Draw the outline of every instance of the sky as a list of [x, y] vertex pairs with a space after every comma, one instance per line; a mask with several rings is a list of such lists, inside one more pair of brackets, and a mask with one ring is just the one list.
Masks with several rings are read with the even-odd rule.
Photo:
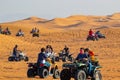
[[24, 19], [29, 17], [34, 16], [41, 18], [48, 19], [52, 19], [58, 17], [67, 17], [73, 15], [111, 15], [111, 14], [120, 12], [120, 0], [0, 0], [0, 23], [4, 22], [8, 22]]

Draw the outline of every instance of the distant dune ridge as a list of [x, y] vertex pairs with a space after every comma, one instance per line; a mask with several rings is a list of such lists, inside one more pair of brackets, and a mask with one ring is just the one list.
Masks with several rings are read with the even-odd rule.
[[[70, 49], [70, 52], [73, 53], [74, 58], [79, 52], [79, 48], [82, 47], [87, 47], [94, 51], [98, 58], [100, 63], [103, 67], [101, 70], [103, 76], [103, 80], [120, 80], [120, 65], [119, 67], [120, 61], [120, 13], [116, 13], [112, 15], [102, 16], [91, 16], [75, 15], [64, 18], [57, 18], [49, 20], [36, 17], [35, 16], [25, 19], [12, 22], [2, 23], [0, 24], [4, 30], [7, 26], [13, 34], [7, 36], [5, 35], [0, 34], [0, 80], [9, 80], [7, 79], [14, 80], [34, 80], [32, 79], [28, 79], [26, 75], [27, 70], [27, 66], [26, 62], [14, 62], [12, 63], [7, 61], [7, 59], [15, 44], [18, 44], [20, 50], [22, 50], [29, 56], [30, 60], [29, 62], [36, 62], [39, 51], [40, 53], [40, 48], [44, 47], [48, 44], [51, 44], [55, 52], [57, 53], [64, 48], [64, 45], [68, 45]], [[95, 31], [100, 30], [106, 37], [106, 39], [101, 39], [98, 41], [86, 41], [86, 38], [88, 34], [89, 29], [93, 29], [93, 31]], [[39, 29], [40, 29], [40, 38], [34, 37], [34, 39], [30, 33], [31, 29], [35, 27]], [[25, 33], [25, 37], [16, 37], [15, 35], [19, 29], [23, 29], [21, 30]], [[62, 69], [62, 61], [58, 63], [60, 69]], [[45, 80], [50, 79], [48, 80], [53, 80], [52, 76], [45, 79]]]
[[69, 29], [73, 28], [74, 29], [86, 29], [86, 30], [88, 29], [97, 27], [97, 28], [101, 26], [117, 27], [120, 27], [119, 23], [120, 21], [120, 13], [116, 13], [112, 15], [102, 16], [91, 16], [75, 15], [64, 18], [57, 18], [50, 20], [48, 20], [40, 18], [33, 16], [29, 18], [21, 20], [15, 21], [16, 22], [1, 23], [2, 26], [10, 24], [9, 25], [13, 24], [12, 25], [14, 24], [16, 26], [32, 27], [30, 28], [34, 27], [38, 27], [42, 29], [43, 29], [42, 31], [44, 32], [44, 29], [49, 30], [51, 31], [49, 32], [53, 32], [57, 30], [56, 29], [60, 31], [67, 29], [65, 28]]

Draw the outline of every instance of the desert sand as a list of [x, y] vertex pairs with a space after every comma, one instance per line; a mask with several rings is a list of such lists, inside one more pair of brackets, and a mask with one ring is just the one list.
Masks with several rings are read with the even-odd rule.
[[[8, 58], [15, 44], [18, 44], [19, 49], [26, 53], [29, 58], [29, 62], [36, 62], [37, 56], [40, 50], [40, 48], [44, 47], [48, 44], [52, 45], [55, 53], [56, 52], [57, 53], [64, 48], [64, 45], [68, 45], [70, 48], [70, 52], [74, 54], [73, 56], [76, 57], [76, 56], [79, 52], [79, 48], [81, 47], [90, 48], [96, 54], [100, 64], [103, 68], [102, 67], [101, 71], [103, 78], [103, 80], [120, 80], [120, 13], [116, 13], [112, 15], [102, 16], [91, 16], [75, 15], [64, 18], [57, 18], [50, 20], [43, 19], [36, 17], [31, 17], [26, 19], [13, 22], [2, 23], [0, 24], [4, 30], [7, 26], [8, 27], [12, 33], [11, 35], [4, 35], [0, 34], [0, 80], [43, 80], [37, 77], [35, 78], [29, 79], [26, 74], [27, 72], [28, 67], [27, 66], [27, 62], [22, 61], [20, 62], [10, 62], [9, 63]], [[89, 29], [93, 29], [93, 31], [95, 31], [100, 30], [106, 37], [106, 39], [101, 39], [97, 41], [86, 41], [86, 38], [88, 34]], [[34, 39], [30, 33], [31, 29], [35, 27], [39, 29], [40, 29], [40, 38], [34, 37]], [[21, 30], [24, 31], [25, 35], [24, 37], [16, 37], [15, 35], [19, 29], [23, 29]], [[62, 68], [62, 62], [58, 62], [58, 65], [61, 71]], [[44, 79], [45, 80], [53, 80], [53, 79], [50, 75], [48, 78]]]

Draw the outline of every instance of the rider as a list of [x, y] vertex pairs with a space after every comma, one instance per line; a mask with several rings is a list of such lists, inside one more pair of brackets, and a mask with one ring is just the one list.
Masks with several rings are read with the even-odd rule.
[[15, 45], [15, 47], [13, 49], [13, 54], [15, 57], [16, 58], [17, 57], [17, 53], [18, 49], [17, 50], [18, 46], [19, 45]]
[[51, 45], [47, 45], [46, 48], [46, 56], [49, 57], [52, 55], [53, 51], [53, 49]]
[[37, 33], [37, 28], [35, 27], [36, 28], [32, 28], [31, 33]]
[[64, 55], [67, 56], [69, 55], [69, 48], [67, 46], [66, 44], [63, 50]]
[[100, 31], [96, 31], [95, 35], [96, 34], [101, 34]]
[[92, 51], [87, 48], [86, 47], [85, 52], [89, 54], [88, 55], [91, 61], [94, 61], [95, 59], [95, 54], [92, 52], [94, 51]]
[[38, 55], [37, 64], [39, 65], [41, 63], [45, 64], [47, 67], [50, 67], [50, 63], [48, 61], [47, 63], [47, 58], [45, 54], [45, 48], [41, 48], [41, 51]]
[[9, 33], [9, 29], [8, 26], [5, 30], [6, 33]]
[[90, 58], [88, 57], [90, 57], [88, 52], [88, 48], [86, 48], [85, 47], [84, 52], [87, 56], [87, 57], [90, 61]]
[[91, 61], [92, 63], [96, 63], [94, 64], [99, 66], [99, 61], [95, 58], [95, 54], [92, 52], [94, 51], [92, 51], [87, 48], [84, 50], [86, 50], [86, 54], [87, 52], [89, 56], [88, 58], [90, 62]]
[[95, 35], [96, 34], [98, 36], [102, 36], [102, 35], [100, 31], [96, 31]]
[[89, 31], [89, 36], [93, 36], [94, 34], [94, 33], [91, 28]]
[[35, 26], [34, 31], [34, 33], [37, 33], [37, 28]]
[[18, 35], [22, 36], [20, 35], [24, 35], [24, 34], [21, 29], [19, 29], [18, 34]]
[[90, 73], [92, 69], [92, 64], [89, 62], [87, 54], [85, 54], [84, 49], [85, 48], [80, 48], [80, 52], [77, 57], [76, 60], [81, 61], [87, 65], [89, 67], [88, 72]]
[[34, 33], [35, 31], [33, 27], [30, 33]]
[[39, 33], [40, 32], [38, 28], [37, 33]]
[[49, 67], [50, 72], [48, 73], [51, 74], [51, 66], [50, 61], [48, 56], [45, 55], [47, 54], [45, 48], [41, 48], [41, 51], [38, 55], [37, 65], [39, 65], [41, 63], [48, 67]]
[[81, 61], [85, 62], [83, 61], [87, 60], [87, 56], [88, 55], [84, 54], [84, 48], [80, 48], [80, 53], [77, 55], [76, 60]]

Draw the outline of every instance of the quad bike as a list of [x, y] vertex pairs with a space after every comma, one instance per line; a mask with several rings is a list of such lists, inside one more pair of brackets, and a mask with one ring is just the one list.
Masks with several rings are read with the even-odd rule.
[[102, 35], [97, 35], [99, 39], [100, 38], [106, 38], [104, 34], [100, 34]]
[[68, 61], [73, 62], [74, 60], [75, 59], [71, 56], [74, 54], [69, 54], [67, 55], [62, 53], [64, 52], [60, 52], [58, 57], [57, 55], [55, 58], [56, 61], [59, 61], [60, 59], [64, 62]]
[[98, 36], [98, 38], [106, 38], [104, 34], [103, 34], [99, 31], [98, 31], [94, 34]]
[[93, 36], [88, 35], [87, 40], [87, 41], [91, 40], [96, 41], [94, 40], [98, 40], [98, 39], [97, 35]]
[[60, 78], [62, 80], [71, 80], [69, 79], [74, 78], [76, 80], [87, 80], [85, 79], [89, 78], [90, 75], [91, 79], [92, 80], [102, 80], [102, 76], [100, 72], [100, 70], [97, 70], [102, 67], [98, 66], [93, 66], [92, 64], [92, 69], [90, 70], [89, 68], [85, 63], [81, 62], [74, 62], [72, 63], [64, 63], [63, 66], [63, 70], [61, 71]]
[[22, 33], [17, 33], [16, 36], [24, 36], [24, 34]]
[[29, 59], [22, 51], [18, 50], [17, 52], [17, 56], [15, 56], [12, 54], [8, 59], [8, 61], [22, 61], [20, 60], [28, 61]]
[[74, 61], [74, 57], [73, 59], [72, 54], [71, 54], [67, 56], [63, 56], [62, 59], [63, 62], [69, 61], [72, 62]]
[[54, 79], [55, 79], [59, 78], [60, 72], [59, 72], [57, 64], [53, 61], [51, 61], [52, 66], [51, 64], [51, 70], [49, 70], [49, 67], [42, 63], [39, 64], [35, 63], [28, 63], [28, 69], [27, 74], [28, 78], [33, 78], [37, 75], [41, 78], [46, 78], [49, 74], [50, 76], [49, 71], [51, 73]]
[[39, 33], [36, 33], [36, 32], [31, 35], [34, 37], [39, 37]]
[[1, 34], [10, 35], [11, 35], [11, 32], [9, 31], [2, 31]]

